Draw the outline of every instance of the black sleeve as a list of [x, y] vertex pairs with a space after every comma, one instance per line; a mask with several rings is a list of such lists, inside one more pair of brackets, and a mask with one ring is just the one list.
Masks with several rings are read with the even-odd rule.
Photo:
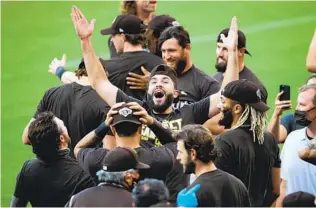
[[204, 80], [201, 86], [201, 93], [202, 97], [201, 98], [203, 99], [210, 96], [211, 95], [217, 93], [220, 89], [221, 85], [213, 78], [209, 77], [205, 75]]
[[206, 122], [209, 118], [210, 99], [209, 97], [208, 97], [206, 98], [204, 98], [204, 99], [189, 105], [187, 105], [191, 108], [194, 118], [194, 123], [198, 124], [202, 124]]
[[129, 96], [121, 90], [119, 88], [117, 94], [116, 99], [116, 103], [124, 102], [128, 103], [129, 102], [136, 102], [142, 106], [143, 106], [144, 103], [141, 101], [130, 96]]
[[91, 156], [91, 152], [95, 151], [94, 150], [94, 148], [83, 148], [81, 149], [80, 149], [77, 155], [77, 160], [80, 166], [80, 167], [84, 169], [84, 171], [89, 172], [89, 167], [87, 167], [87, 162]]
[[28, 201], [27, 192], [26, 187], [27, 189], [24, 179], [25, 179], [23, 174], [26, 166], [30, 161], [31, 160], [29, 160], [24, 163], [22, 168], [18, 175], [17, 176], [16, 180], [16, 184], [13, 196], [19, 200], [14, 202], [17, 203], [23, 201]]
[[38, 115], [39, 114], [47, 110], [48, 109], [47, 104], [47, 98], [49, 97], [50, 91], [51, 90], [47, 90], [44, 95], [40, 101], [40, 102], [37, 106], [36, 112], [35, 113], [33, 117], [34, 118], [36, 118]]
[[273, 136], [274, 135], [270, 135], [273, 137], [275, 148], [275, 163], [273, 167], [276, 168], [281, 168], [281, 163], [280, 154], [280, 150], [279, 146]]
[[154, 118], [154, 123], [152, 125], [148, 126], [156, 136], [158, 138], [162, 145], [172, 142], [175, 142], [174, 137], [173, 139], [172, 132], [168, 129], [163, 127], [161, 123], [155, 119]]
[[221, 135], [220, 135], [216, 137], [215, 142], [215, 146], [219, 152], [219, 156], [216, 158], [215, 162], [215, 166], [220, 169], [224, 171], [232, 174], [234, 170], [234, 159], [233, 159], [234, 157], [231, 145], [228, 142], [221, 138]]
[[90, 174], [90, 176], [95, 177], [96, 172], [102, 168], [102, 162], [105, 155], [106, 155], [109, 150], [108, 150], [104, 148], [84, 148], [80, 150], [79, 151], [77, 157], [78, 162], [81, 167], [85, 172]]
[[10, 207], [26, 207], [28, 202], [29, 201], [27, 201], [23, 199], [18, 198], [14, 196], [13, 196], [10, 203]]

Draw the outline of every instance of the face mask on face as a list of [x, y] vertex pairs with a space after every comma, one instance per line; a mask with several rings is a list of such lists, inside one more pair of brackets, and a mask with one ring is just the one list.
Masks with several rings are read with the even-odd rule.
[[233, 116], [231, 110], [232, 109], [227, 109], [223, 111], [223, 117], [220, 121], [219, 119], [219, 125], [224, 126], [226, 130], [227, 129], [231, 128], [231, 127], [233, 120]]
[[315, 107], [313, 107], [313, 108], [307, 111], [303, 111], [295, 110], [295, 112], [294, 116], [297, 124], [301, 125], [302, 126], [308, 126], [315, 118], [312, 120], [311, 121], [307, 119], [307, 113], [315, 109]]

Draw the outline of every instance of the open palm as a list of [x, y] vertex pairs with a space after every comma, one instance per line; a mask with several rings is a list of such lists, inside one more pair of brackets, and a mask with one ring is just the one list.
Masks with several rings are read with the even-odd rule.
[[71, 15], [73, 23], [74, 24], [77, 35], [79, 36], [81, 40], [84, 39], [88, 38], [92, 35], [94, 28], [95, 23], [95, 19], [92, 19], [90, 24], [83, 14], [80, 10], [80, 9], [75, 6], [72, 7]]
[[222, 34], [221, 33], [221, 38], [223, 42], [224, 47], [234, 50], [237, 49], [238, 39], [238, 26], [237, 17], [233, 17], [231, 23], [230, 29], [228, 33], [228, 36], [226, 37]]

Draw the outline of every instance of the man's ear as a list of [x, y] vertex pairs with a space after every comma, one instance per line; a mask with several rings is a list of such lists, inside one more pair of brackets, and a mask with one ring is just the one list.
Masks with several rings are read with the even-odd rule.
[[116, 132], [116, 131], [114, 127], [113, 128], [111, 124], [110, 127], [110, 128], [115, 138]]
[[175, 90], [173, 94], [174, 99], [178, 98], [180, 95], [180, 91], [179, 90]]
[[184, 49], [189, 52], [190, 51], [192, 46], [191, 45], [189, 42], [188, 45], [187, 43]]
[[246, 50], [245, 48], [241, 48], [239, 49], [238, 50], [238, 57], [240, 57], [244, 55]]
[[63, 134], [61, 134], [60, 137], [60, 142], [64, 144], [65, 143], [67, 143], [67, 139], [65, 135]]
[[243, 108], [240, 104], [236, 104], [233, 108], [233, 110], [234, 114], [241, 115], [243, 112]]
[[190, 156], [192, 161], [195, 161], [197, 158], [197, 153], [195, 149], [191, 149]]

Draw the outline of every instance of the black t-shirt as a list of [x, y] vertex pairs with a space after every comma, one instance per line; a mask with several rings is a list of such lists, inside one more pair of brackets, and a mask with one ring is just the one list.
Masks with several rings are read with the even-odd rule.
[[131, 192], [126, 189], [122, 187], [110, 184], [101, 185], [101, 184], [98, 186], [94, 187], [84, 190], [81, 192], [73, 196], [67, 206], [72, 207], [132, 207], [133, 199], [132, 201], [132, 196]]
[[261, 146], [256, 139], [254, 143], [252, 132], [248, 129], [251, 127], [245, 125], [245, 126], [225, 132], [216, 137], [215, 142], [216, 147], [220, 150], [221, 154], [222, 155], [215, 160], [216, 167], [233, 175], [240, 179], [244, 183], [248, 190], [252, 206], [263, 206], [266, 197], [270, 197], [272, 192], [272, 168], [280, 168], [279, 148], [275, 139], [271, 133], [267, 132], [264, 133], [264, 142]]
[[142, 75], [144, 74], [141, 70], [141, 65], [150, 72], [154, 67], [158, 65], [163, 64], [163, 60], [159, 57], [148, 52], [144, 51], [136, 51], [134, 52], [126, 52], [117, 57], [107, 61], [103, 62], [103, 66], [104, 65], [109, 74], [109, 81], [114, 85], [123, 91], [130, 96], [139, 99], [143, 99], [145, 94], [145, 90], [138, 90], [130, 89], [127, 83], [126, 77], [128, 77], [128, 73], [131, 72]]
[[[268, 93], [266, 89], [263, 84], [252, 71], [245, 66], [244, 66], [243, 70], [239, 72], [239, 79], [245, 79], [250, 81], [254, 83], [259, 87], [261, 94], [261, 98], [263, 102], [267, 103]], [[224, 76], [223, 78], [223, 73], [219, 72], [213, 77], [220, 83], [222, 83]]]
[[[166, 147], [154, 147], [150, 149], [139, 147], [140, 148], [135, 148], [135, 150], [139, 156], [139, 160], [144, 163], [149, 165], [151, 169], [140, 171], [140, 175], [141, 179], [148, 178], [155, 178], [161, 180], [165, 180], [167, 175], [172, 168], [175, 161], [175, 158], [171, 150]], [[88, 173], [93, 177], [96, 182], [97, 180], [96, 173], [102, 169], [102, 162], [104, 158], [109, 151], [108, 149], [100, 148], [83, 148], [78, 152], [78, 156], [77, 158], [80, 166]]]
[[51, 163], [46, 163], [38, 159], [34, 159], [26, 161], [17, 177], [17, 180], [14, 195], [15, 197], [29, 201], [33, 207], [63, 207], [71, 197], [73, 195], [87, 188], [94, 186], [92, 179], [89, 174], [85, 173], [75, 160], [69, 156], [69, 150], [62, 150], [60, 153], [59, 159]]
[[178, 77], [178, 89], [180, 93], [179, 100], [178, 102], [174, 104], [174, 108], [178, 109], [184, 106], [184, 105], [193, 103], [197, 101], [199, 101], [213, 94], [217, 93], [220, 89], [220, 85], [216, 80], [197, 68], [193, 65], [192, 66], [189, 70], [184, 73], [180, 74]]
[[99, 126], [102, 121], [104, 121], [106, 114], [109, 110], [109, 106], [105, 103], [91, 86], [84, 86], [74, 82], [73, 83], [67, 84], [60, 86], [48, 89], [45, 93], [38, 106], [37, 107], [37, 111], [33, 117], [36, 118], [39, 113], [46, 111], [50, 111], [54, 113], [54, 115], [62, 120], [67, 128], [69, 135], [71, 139], [71, 147], [74, 148], [77, 143], [86, 135], [93, 130]]
[[242, 182], [234, 176], [227, 173], [218, 169], [213, 171], [205, 173], [199, 176], [188, 188], [188, 190], [194, 187], [195, 185], [200, 184], [200, 189], [196, 193], [198, 200], [198, 207], [249, 207], [250, 205], [249, 200], [249, 196], [246, 188]]
[[[169, 114], [155, 114], [146, 104], [146, 102], [138, 100], [128, 96], [124, 93], [122, 91], [118, 90], [116, 101], [117, 103], [122, 102], [137, 102], [141, 105], [147, 110], [149, 114], [162, 123], [163, 127], [167, 128], [174, 132], [181, 130], [183, 126], [190, 124], [202, 124], [209, 119], [209, 115], [210, 101], [209, 97], [202, 100], [185, 106], [179, 109], [174, 109], [174, 111]], [[142, 131], [142, 139], [141, 143], [143, 147], [147, 147], [149, 148], [155, 146], [162, 146], [159, 140], [151, 130], [148, 126], [144, 125]]]

